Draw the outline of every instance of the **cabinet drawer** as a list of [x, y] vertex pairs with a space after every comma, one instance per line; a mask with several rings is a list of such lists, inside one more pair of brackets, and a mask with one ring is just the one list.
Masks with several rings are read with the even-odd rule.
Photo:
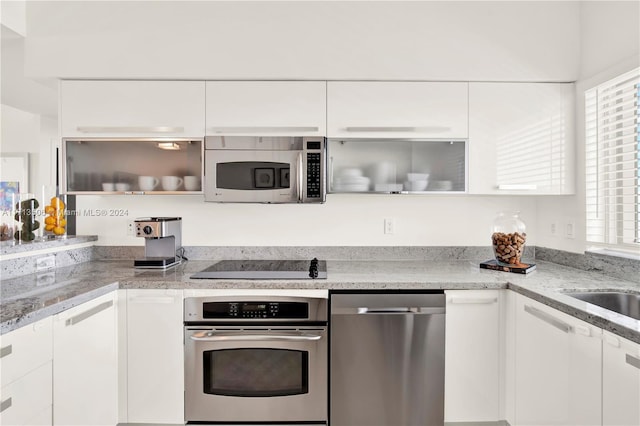
[[45, 364], [12, 383], [2, 388], [0, 398], [0, 425], [5, 426], [43, 424], [51, 424], [51, 415], [48, 419], [48, 423], [45, 419], [46, 414], [41, 413], [48, 408], [51, 414], [52, 396], [52, 362], [50, 361]]
[[0, 386], [5, 386], [52, 359], [52, 318], [48, 317], [35, 323], [27, 325], [0, 337], [0, 365], [1, 377]]

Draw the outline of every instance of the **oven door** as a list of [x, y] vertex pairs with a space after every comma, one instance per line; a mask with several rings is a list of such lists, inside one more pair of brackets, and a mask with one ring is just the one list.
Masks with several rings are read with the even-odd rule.
[[250, 150], [205, 150], [205, 201], [224, 202], [253, 202], [276, 203], [291, 203], [302, 202], [303, 192], [302, 172], [303, 164], [302, 151]]
[[237, 422], [316, 422], [323, 424], [327, 421], [327, 339], [325, 327], [273, 327], [237, 328], [186, 326], [185, 331], [185, 417], [188, 422], [205, 422], [214, 423]]

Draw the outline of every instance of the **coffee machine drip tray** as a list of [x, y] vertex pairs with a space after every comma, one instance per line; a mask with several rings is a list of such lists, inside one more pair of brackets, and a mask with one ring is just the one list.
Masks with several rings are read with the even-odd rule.
[[142, 269], [166, 269], [176, 265], [180, 263], [180, 259], [173, 257], [149, 257], [142, 259], [134, 259], [134, 267]]

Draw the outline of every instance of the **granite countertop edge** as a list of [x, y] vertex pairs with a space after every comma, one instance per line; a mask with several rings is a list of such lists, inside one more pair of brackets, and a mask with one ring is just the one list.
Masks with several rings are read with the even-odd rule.
[[[640, 343], [640, 321], [595, 306], [566, 295], [568, 291], [588, 291], [608, 289], [627, 292], [640, 292], [640, 284], [609, 278], [601, 274], [579, 270], [547, 262], [538, 262], [538, 270], [528, 275], [512, 274], [496, 271], [480, 270], [475, 262], [448, 262], [418, 261], [402, 261], [374, 262], [358, 261], [333, 261], [328, 263], [329, 280], [192, 280], [189, 276], [203, 266], [202, 262], [190, 261], [192, 267], [181, 266], [172, 271], [133, 271], [128, 262], [118, 261], [94, 261], [56, 271], [56, 283], [60, 284], [47, 293], [34, 295], [6, 297], [4, 290], [0, 302], [2, 317], [0, 324], [0, 335], [81, 304], [118, 289], [284, 289], [369, 290], [462, 290], [509, 289], [586, 322], [634, 342]], [[38, 276], [34, 275], [7, 280], [17, 285], [36, 282]]]

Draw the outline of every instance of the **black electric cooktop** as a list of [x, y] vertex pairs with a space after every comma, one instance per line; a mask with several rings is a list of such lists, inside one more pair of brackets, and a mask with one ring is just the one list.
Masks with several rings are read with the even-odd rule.
[[192, 279], [327, 279], [326, 261], [315, 259], [309, 260], [225, 260], [218, 262], [203, 270], [191, 276]]

